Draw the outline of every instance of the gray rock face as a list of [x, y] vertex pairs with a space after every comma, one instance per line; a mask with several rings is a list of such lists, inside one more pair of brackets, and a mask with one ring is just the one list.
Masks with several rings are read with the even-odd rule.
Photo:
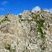
[[23, 15], [17, 15], [19, 16], [15, 15], [8, 15], [4, 16], [1, 18], [0, 19], [0, 52], [52, 52], [52, 14], [45, 11], [39, 11], [34, 13], [30, 11], [28, 11], [23, 13], [21, 14]]

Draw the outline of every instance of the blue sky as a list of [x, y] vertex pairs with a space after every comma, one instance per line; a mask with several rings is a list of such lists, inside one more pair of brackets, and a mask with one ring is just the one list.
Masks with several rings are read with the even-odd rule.
[[17, 14], [23, 12], [25, 10], [33, 10], [31, 9], [35, 7], [38, 6], [44, 9], [45, 8], [52, 9], [52, 0], [0, 0], [0, 15], [6, 14], [9, 13]]

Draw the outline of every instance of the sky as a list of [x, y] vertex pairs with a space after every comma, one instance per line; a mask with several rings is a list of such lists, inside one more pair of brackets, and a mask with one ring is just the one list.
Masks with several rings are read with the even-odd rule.
[[0, 15], [4, 15], [9, 13], [12, 14], [17, 14], [21, 13], [25, 10], [31, 10], [35, 7], [37, 6], [43, 9], [51, 9], [52, 11], [52, 0], [0, 0]]

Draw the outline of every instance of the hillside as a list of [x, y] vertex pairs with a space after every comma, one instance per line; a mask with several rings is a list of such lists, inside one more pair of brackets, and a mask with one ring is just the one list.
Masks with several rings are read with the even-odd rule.
[[4, 16], [0, 16], [0, 52], [52, 52], [52, 13], [45, 11], [41, 10], [41, 11], [34, 12], [30, 11], [24, 12], [23, 13], [19, 15], [15, 15], [9, 14]]

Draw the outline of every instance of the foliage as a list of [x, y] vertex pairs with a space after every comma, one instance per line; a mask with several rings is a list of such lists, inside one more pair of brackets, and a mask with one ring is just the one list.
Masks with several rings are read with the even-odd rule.
[[5, 18], [0, 21], [0, 24], [6, 21], [10, 21], [6, 15]]

